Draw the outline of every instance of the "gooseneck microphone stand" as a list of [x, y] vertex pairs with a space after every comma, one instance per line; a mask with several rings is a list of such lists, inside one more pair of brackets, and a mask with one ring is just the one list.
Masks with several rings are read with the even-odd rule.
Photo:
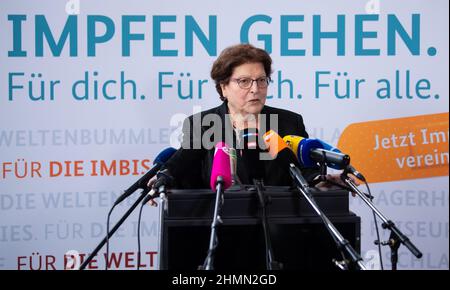
[[[338, 249], [342, 252], [342, 249], [344, 249], [350, 257], [351, 261], [358, 266], [360, 270], [366, 270], [361, 257], [353, 248], [348, 241], [344, 238], [321, 210], [316, 203], [310, 191], [309, 186], [298, 168], [292, 163], [290, 165], [290, 173], [297, 186], [297, 188], [310, 204], [315, 211], [324, 223], [327, 229], [330, 233], [336, 244]], [[348, 262], [344, 259], [343, 261], [337, 261], [332, 259], [336, 266], [343, 270], [349, 270]]]
[[382, 245], [389, 245], [391, 249], [391, 255], [392, 271], [397, 269], [398, 254], [398, 250], [400, 243], [405, 245], [411, 252], [415, 256], [418, 258], [422, 258], [422, 253], [418, 249], [396, 226], [392, 221], [387, 219], [373, 204], [357, 187], [356, 185], [348, 175], [349, 171], [346, 167], [341, 175], [341, 179], [366, 203], [379, 218], [383, 221], [382, 226], [384, 229], [388, 228], [391, 232], [389, 240], [385, 242], [381, 242]]
[[222, 176], [218, 175], [216, 183], [216, 196], [214, 212], [213, 220], [211, 226], [211, 231], [209, 247], [207, 255], [203, 265], [198, 268], [201, 270], [213, 270], [214, 258], [218, 243], [217, 233], [216, 228], [218, 225], [223, 223], [220, 216], [222, 206], [224, 202], [223, 198], [224, 188], [224, 182]]
[[[128, 217], [139, 204], [147, 195], [147, 191], [143, 190], [140, 195], [138, 199], [135, 202], [127, 211], [111, 230], [107, 233], [105, 237], [98, 245], [88, 257], [81, 265], [79, 269], [80, 270], [84, 270], [86, 267], [96, 255], [99, 251], [105, 244], [110, 237], [112, 236]], [[109, 263], [108, 262], [109, 257], [106, 257], [106, 259], [105, 263]]]
[[267, 270], [282, 270], [282, 263], [277, 262], [274, 258], [270, 235], [269, 232], [269, 225], [267, 216], [266, 211], [267, 198], [265, 197], [262, 182], [259, 180], [254, 179], [254, 183], [262, 210], [262, 214], [261, 219], [262, 223], [265, 242], [266, 260], [266, 266]]

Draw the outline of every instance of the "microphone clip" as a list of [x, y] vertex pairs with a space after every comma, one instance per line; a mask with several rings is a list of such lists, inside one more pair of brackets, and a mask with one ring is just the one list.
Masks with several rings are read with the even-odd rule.
[[166, 186], [171, 186], [173, 182], [173, 177], [170, 175], [168, 170], [166, 169], [165, 169], [158, 171], [157, 174], [156, 173], [157, 179], [154, 185], [153, 186], [152, 190], [154, 190], [154, 194], [162, 192], [160, 191], [165, 191]]
[[320, 170], [320, 174], [318, 175], [309, 182], [311, 187], [315, 187], [318, 183], [327, 181], [327, 166], [326, 162], [322, 161], [317, 163], [319, 163]]
[[150, 200], [166, 192], [166, 187], [171, 185], [173, 182], [173, 178], [169, 173], [168, 169], [164, 169], [159, 171], [156, 173], [157, 178], [156, 182], [153, 185], [148, 192], [148, 194], [145, 198], [142, 203], [144, 204], [148, 202]]
[[342, 270], [349, 270], [349, 261], [345, 259], [341, 260], [333, 259], [332, 261], [335, 265], [337, 267]]

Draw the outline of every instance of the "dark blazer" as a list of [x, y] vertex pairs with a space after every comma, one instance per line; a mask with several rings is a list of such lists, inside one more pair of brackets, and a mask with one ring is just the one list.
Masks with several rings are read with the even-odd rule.
[[[233, 145], [226, 143], [236, 148], [236, 136], [234, 131], [231, 126], [230, 119], [226, 117], [228, 113], [228, 109], [226, 101], [218, 107], [190, 116], [183, 122], [183, 132], [182, 145], [166, 163], [164, 168], [169, 170], [170, 175], [174, 176], [174, 182], [173, 187], [178, 188], [209, 188], [212, 165], [214, 154], [214, 146], [217, 142], [227, 140], [233, 140]], [[259, 127], [266, 132], [271, 129], [275, 130], [281, 137], [288, 135], [295, 135], [309, 138], [305, 129], [302, 116], [296, 113], [286, 110], [264, 106], [261, 113], [266, 115], [266, 122]], [[288, 166], [279, 162], [275, 159], [262, 161], [258, 166], [262, 170], [264, 185], [292, 185], [292, 180], [290, 176]], [[247, 184], [253, 184], [252, 175], [255, 166], [244, 161], [241, 155], [237, 153], [237, 174], [242, 183]], [[193, 149], [201, 147], [201, 141], [205, 136], [205, 131], [209, 136], [213, 126], [213, 122], [199, 123], [211, 119], [211, 116], [221, 120], [222, 124], [221, 136], [215, 136], [217, 139], [210, 138], [212, 146], [208, 148]], [[315, 169], [305, 169], [301, 168], [302, 173], [309, 182], [320, 173]], [[270, 115], [278, 115], [278, 126], [271, 121]], [[229, 122], [229, 126], [224, 126], [225, 122]], [[209, 115], [207, 119], [204, 118]]]

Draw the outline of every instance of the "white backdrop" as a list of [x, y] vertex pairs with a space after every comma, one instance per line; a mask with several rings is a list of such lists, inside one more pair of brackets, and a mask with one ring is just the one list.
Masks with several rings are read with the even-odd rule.
[[[0, 9], [0, 269], [64, 269], [64, 254], [72, 250], [85, 254], [91, 252], [105, 234], [106, 215], [116, 197], [150, 168], [154, 157], [171, 143], [183, 116], [218, 105], [220, 101], [209, 76], [211, 64], [223, 48], [236, 43], [248, 41], [271, 52], [274, 62], [273, 82], [269, 90], [268, 105], [290, 109], [303, 115], [309, 134], [333, 145], [343, 142], [339, 136], [352, 124], [376, 121], [387, 131], [396, 129], [386, 120], [446, 113], [444, 122], [429, 124], [429, 128], [440, 127], [444, 133], [439, 141], [448, 158], [435, 171], [423, 165], [419, 175], [370, 183], [376, 206], [399, 227], [425, 255], [417, 260], [403, 245], [400, 249], [399, 269], [449, 269], [448, 235], [449, 231], [448, 132], [448, 21], [448, 1], [368, 1], [223, 1], [1, 1]], [[136, 268], [136, 238], [137, 210], [111, 240], [110, 248], [116, 259], [111, 268]], [[362, 256], [370, 269], [378, 269], [373, 218], [369, 208], [357, 198], [351, 198], [351, 209], [362, 218]], [[142, 229], [143, 269], [157, 269], [157, 208], [144, 208]], [[113, 224], [137, 197], [133, 196], [116, 209], [112, 217]], [[352, 155], [352, 150], [364, 150], [357, 140], [346, 141], [353, 143], [346, 152]], [[100, 255], [91, 268], [104, 268], [104, 257]], [[390, 267], [388, 248], [383, 251], [385, 266]], [[362, 79], [359, 90], [355, 90], [355, 79]], [[382, 236], [387, 239], [389, 232], [381, 229]]]

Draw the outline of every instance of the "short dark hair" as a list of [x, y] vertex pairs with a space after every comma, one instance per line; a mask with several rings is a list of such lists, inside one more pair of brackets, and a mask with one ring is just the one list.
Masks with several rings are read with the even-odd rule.
[[215, 82], [216, 89], [219, 94], [222, 101], [225, 100], [220, 85], [228, 83], [235, 67], [248, 63], [261, 63], [263, 66], [267, 77], [270, 77], [272, 70], [271, 68], [272, 64], [272, 60], [269, 54], [265, 50], [255, 47], [250, 44], [240, 44], [231, 46], [223, 50], [213, 64], [210, 75]]

